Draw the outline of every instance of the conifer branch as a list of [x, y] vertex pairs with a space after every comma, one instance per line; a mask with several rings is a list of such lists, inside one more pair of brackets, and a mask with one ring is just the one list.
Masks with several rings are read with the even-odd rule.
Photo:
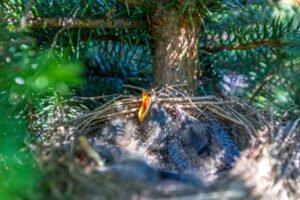
[[134, 28], [142, 24], [142, 21], [134, 21], [136, 22], [127, 21], [123, 19], [115, 19], [111, 20], [101, 19], [88, 19], [68, 18], [29, 18], [28, 21], [28, 25], [29, 27], [34, 29], [49, 28], [61, 28], [65, 27], [73, 29], [96, 29], [102, 27], [107, 29], [124, 28]]
[[274, 76], [274, 71], [272, 70], [273, 71], [269, 72], [270, 73], [266, 76], [265, 77], [262, 81], [258, 87], [256, 87], [250, 99], [250, 102], [252, 102], [255, 98], [263, 89], [268, 82], [269, 84], [269, 82]]
[[204, 48], [205, 51], [213, 53], [218, 52], [224, 50], [242, 50], [255, 49], [261, 47], [278, 48], [284, 46], [284, 45], [285, 44], [280, 41], [261, 41], [257, 42], [254, 42], [241, 44], [229, 45], [225, 45], [213, 48], [208, 47]]

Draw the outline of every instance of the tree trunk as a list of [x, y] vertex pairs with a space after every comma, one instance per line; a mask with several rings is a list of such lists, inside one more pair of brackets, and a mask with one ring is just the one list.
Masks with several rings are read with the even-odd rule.
[[152, 29], [153, 36], [159, 38], [154, 41], [154, 56], [153, 79], [153, 87], [158, 87], [168, 85], [187, 84], [186, 90], [193, 93], [196, 86], [196, 80], [198, 60], [199, 23], [195, 22], [193, 27], [191, 22], [189, 20], [188, 16], [180, 13], [175, 14], [175, 10], [171, 10], [167, 13], [165, 13], [155, 19], [156, 14], [152, 19], [153, 26]]

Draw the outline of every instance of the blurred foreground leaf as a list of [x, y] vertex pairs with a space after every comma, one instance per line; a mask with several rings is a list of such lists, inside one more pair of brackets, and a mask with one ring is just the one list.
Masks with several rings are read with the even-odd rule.
[[30, 104], [40, 104], [42, 98], [49, 98], [54, 95], [64, 96], [68, 95], [73, 87], [79, 86], [82, 82], [81, 75], [83, 71], [81, 64], [68, 61], [62, 57], [58, 56], [56, 52], [51, 50], [40, 50], [36, 48], [34, 40], [25, 35], [23, 30], [8, 30], [5, 24], [0, 24], [0, 123], [0, 199], [6, 200], [13, 199], [41, 199], [43, 191], [47, 189], [47, 186], [39, 184], [41, 180], [41, 174], [37, 169], [31, 152], [24, 142], [25, 138], [32, 139], [27, 137], [29, 133], [27, 129], [28, 125], [28, 118], [31, 111], [28, 110]]

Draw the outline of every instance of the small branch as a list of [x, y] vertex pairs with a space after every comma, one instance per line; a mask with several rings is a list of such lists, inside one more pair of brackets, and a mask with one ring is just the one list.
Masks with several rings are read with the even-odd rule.
[[31, 0], [29, 0], [26, 5], [25, 8], [24, 14], [21, 19], [20, 23], [20, 27], [21, 29], [25, 29], [26, 27], [27, 18], [28, 18], [30, 13], [30, 9], [32, 5], [33, 1]]
[[254, 99], [261, 91], [268, 82], [272, 79], [274, 75], [273, 70], [263, 79], [263, 80], [260, 85], [256, 88], [253, 94], [250, 99], [250, 101], [251, 103]]
[[[93, 35], [93, 39], [96, 40], [100, 41], [103, 40], [108, 40], [120, 42], [125, 39], [120, 37], [121, 36], [109, 35]], [[137, 45], [148, 45], [150, 44], [146, 42], [148, 41], [143, 40], [140, 40], [132, 39], [131, 37], [131, 40], [132, 44]], [[80, 41], [87, 41], [89, 37], [88, 35], [83, 35], [80, 37]], [[76, 35], [76, 38], [75, 35], [72, 39], [75, 43], [78, 39]], [[151, 45], [152, 40], [149, 40]], [[128, 41], [127, 39], [126, 41]]]
[[259, 42], [255, 42], [242, 44], [228, 45], [221, 46], [213, 48], [204, 48], [204, 52], [205, 51], [212, 53], [218, 52], [224, 50], [243, 50], [254, 49], [258, 48], [262, 46], [264, 47], [277, 48], [284, 46], [284, 43], [283, 43], [279, 41], [263, 41]]
[[126, 21], [122, 19], [109, 20], [99, 19], [89, 19], [67, 18], [31, 18], [29, 19], [28, 20], [28, 25], [29, 27], [34, 29], [49, 28], [62, 28], [64, 27], [74, 29], [80, 29], [78, 28], [87, 29], [96, 29], [102, 27], [107, 29], [124, 28], [134, 28], [142, 24], [142, 21], [138, 21], [134, 22]]

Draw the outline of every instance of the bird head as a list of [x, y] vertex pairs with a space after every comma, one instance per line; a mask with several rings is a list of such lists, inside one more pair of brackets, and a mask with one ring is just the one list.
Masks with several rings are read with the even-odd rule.
[[171, 116], [165, 111], [158, 98], [154, 90], [152, 90], [149, 98], [146, 92], [143, 92], [142, 99], [142, 103], [138, 114], [140, 122], [141, 122], [145, 125], [150, 126], [157, 124], [161, 126], [163, 126], [171, 121]]
[[187, 120], [187, 113], [181, 109], [183, 108], [179, 107], [181, 106], [177, 104], [175, 106], [175, 115], [177, 120], [182, 122]]
[[150, 96], [150, 98], [147, 93], [148, 92], [143, 91], [142, 96], [142, 98], [141, 107], [140, 107], [138, 115], [140, 122], [143, 122], [146, 117], [150, 114], [150, 108], [153, 103], [157, 102], [157, 98], [155, 93], [154, 90], [152, 90]]
[[184, 125], [184, 124], [189, 123], [194, 121], [198, 121], [198, 119], [194, 117], [184, 110], [180, 105], [176, 104], [175, 107], [175, 112], [176, 120]]

